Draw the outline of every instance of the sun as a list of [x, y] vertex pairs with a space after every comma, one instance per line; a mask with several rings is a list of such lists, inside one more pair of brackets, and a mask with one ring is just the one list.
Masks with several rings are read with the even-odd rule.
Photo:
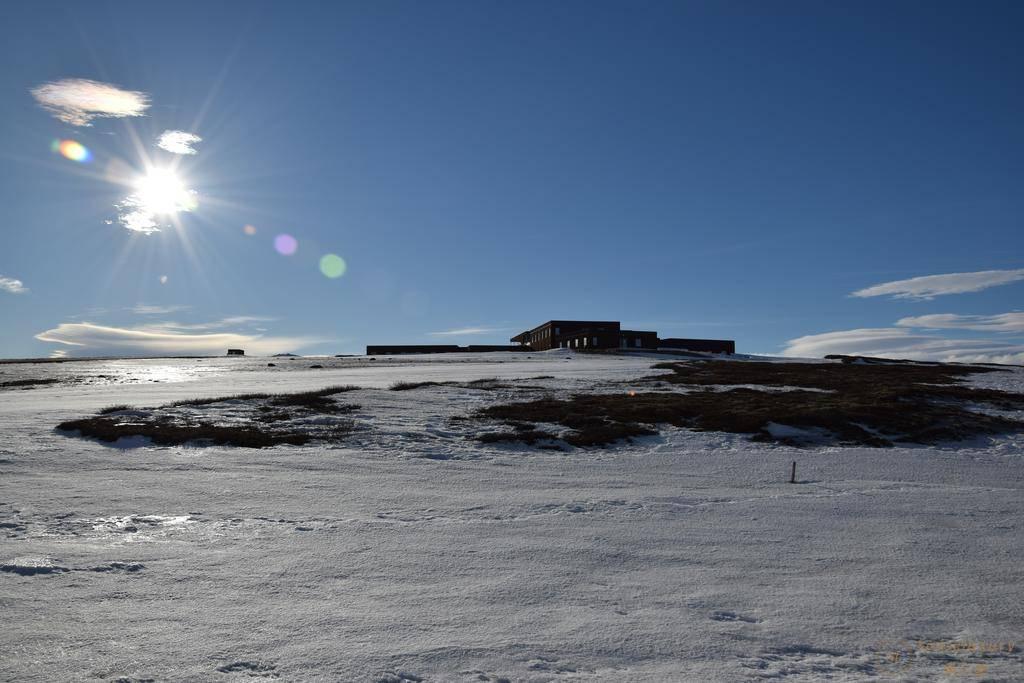
[[151, 215], [169, 216], [184, 211], [193, 211], [196, 207], [197, 203], [194, 191], [190, 190], [174, 171], [166, 168], [151, 168], [135, 182], [135, 197], [138, 208]]

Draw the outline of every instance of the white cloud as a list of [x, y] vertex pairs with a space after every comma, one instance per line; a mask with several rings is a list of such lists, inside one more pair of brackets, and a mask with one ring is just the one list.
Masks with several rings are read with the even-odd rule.
[[0, 276], [0, 290], [2, 290], [15, 294], [27, 293], [29, 291], [20, 280], [3, 276]]
[[934, 329], [960, 329], [1009, 333], [1024, 333], [1024, 312], [1011, 312], [987, 316], [981, 315], [936, 314], [903, 318], [895, 323], [900, 327], [912, 327]]
[[192, 133], [178, 130], [166, 130], [160, 136], [157, 142], [158, 147], [172, 153], [182, 155], [195, 155], [197, 152], [193, 145], [202, 141], [201, 137]]
[[150, 212], [136, 208], [136, 203], [130, 197], [116, 205], [119, 210], [118, 219], [119, 223], [128, 230], [148, 234], [160, 231], [154, 215]]
[[64, 79], [58, 81], [46, 83], [31, 90], [31, 94], [42, 107], [50, 112], [58, 119], [66, 123], [77, 126], [92, 126], [91, 121], [95, 118], [116, 118], [134, 116], [142, 116], [149, 105], [149, 95], [143, 92], [123, 90], [114, 85], [86, 79]]
[[259, 322], [271, 322], [277, 320], [277, 318], [264, 316], [230, 316], [222, 319], [215, 324], [228, 325], [247, 324]]
[[927, 300], [941, 295], [976, 292], [992, 287], [1013, 283], [1024, 279], [1024, 268], [1011, 270], [995, 270], [966, 273], [958, 273], [924, 276], [879, 284], [853, 292], [850, 296], [859, 297], [891, 296], [898, 299], [908, 299]]
[[893, 358], [949, 362], [961, 362], [1024, 363], [1024, 343], [1005, 342], [986, 339], [949, 339], [898, 327], [894, 328], [867, 328], [839, 331], [800, 337], [789, 341], [781, 355], [792, 357], [819, 357], [830, 354], [860, 355]]
[[96, 325], [91, 323], [62, 323], [55, 328], [37, 334], [36, 339], [80, 348], [94, 354], [111, 355], [223, 355], [228, 348], [244, 348], [247, 353], [258, 355], [294, 351], [313, 344], [331, 340], [306, 337], [270, 337], [233, 333], [189, 334], [181, 332], [112, 327]]
[[138, 304], [129, 310], [138, 315], [163, 315], [179, 311], [187, 310], [192, 307], [185, 305], [167, 305], [163, 306], [157, 305]]
[[480, 335], [498, 333], [506, 330], [509, 328], [495, 328], [473, 327], [427, 333], [431, 336], [442, 336], [440, 337], [453, 336]]

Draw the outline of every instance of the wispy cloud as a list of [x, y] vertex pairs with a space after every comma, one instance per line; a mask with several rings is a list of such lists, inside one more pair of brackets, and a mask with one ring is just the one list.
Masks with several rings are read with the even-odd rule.
[[897, 321], [896, 325], [900, 327], [911, 327], [933, 329], [960, 329], [1007, 333], [1024, 333], [1024, 312], [1010, 312], [996, 315], [977, 315], [935, 314], [903, 318]]
[[431, 336], [445, 337], [454, 336], [482, 335], [491, 334], [507, 331], [510, 328], [468, 327], [464, 328], [428, 333]]
[[1005, 342], [986, 339], [948, 339], [925, 333], [918, 333], [906, 328], [866, 328], [838, 331], [801, 337], [788, 341], [782, 355], [792, 357], [820, 357], [830, 354], [859, 355], [950, 362], [1024, 363], [1024, 343]]
[[91, 323], [63, 323], [54, 328], [37, 334], [36, 339], [74, 347], [92, 354], [115, 355], [167, 355], [171, 354], [190, 355], [223, 355], [227, 348], [243, 348], [249, 353], [259, 355], [291, 351], [330, 340], [308, 337], [275, 337], [234, 333], [190, 334], [181, 332], [157, 331], [135, 328], [122, 328], [96, 325]]
[[182, 155], [195, 155], [197, 152], [193, 145], [202, 141], [201, 137], [195, 134], [184, 131], [176, 130], [166, 130], [160, 136], [157, 142], [158, 147], [172, 153]]
[[993, 287], [1024, 280], [1024, 268], [1010, 270], [994, 270], [965, 273], [956, 273], [924, 276], [878, 284], [853, 292], [850, 296], [861, 297], [890, 296], [897, 299], [929, 300], [942, 295], [977, 292]]
[[4, 276], [0, 276], [0, 290], [15, 294], [27, 293], [29, 291], [20, 280]]
[[136, 208], [132, 202], [126, 200], [117, 204], [116, 207], [119, 211], [118, 218], [118, 222], [125, 228], [131, 231], [147, 234], [160, 231], [160, 229], [152, 213]]
[[49, 82], [32, 89], [31, 94], [41, 106], [63, 122], [77, 126], [92, 126], [91, 121], [96, 118], [113, 118], [143, 116], [145, 111], [149, 106], [149, 95], [143, 92], [124, 90], [114, 85], [86, 79], [64, 79], [59, 81]]
[[272, 322], [277, 318], [262, 316], [230, 316], [215, 321], [200, 323], [184, 323], [165, 321], [146, 325], [138, 329], [143, 329], [147, 331], [191, 331], [214, 330], [242, 326], [251, 326], [257, 323]]
[[138, 315], [164, 315], [176, 312], [190, 309], [191, 307], [187, 305], [160, 305], [138, 304], [130, 309], [134, 313]]

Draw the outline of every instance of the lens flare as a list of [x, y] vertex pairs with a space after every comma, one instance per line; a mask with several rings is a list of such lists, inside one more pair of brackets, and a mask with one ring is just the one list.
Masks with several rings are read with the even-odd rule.
[[252, 236], [256, 234], [257, 230], [252, 224], [248, 224], [243, 227], [243, 232], [247, 235]]
[[160, 276], [159, 280], [161, 284], [166, 284], [168, 281], [168, 276], [164, 275]]
[[81, 163], [86, 163], [92, 160], [92, 154], [85, 146], [78, 142], [73, 140], [54, 140], [51, 144], [51, 150], [62, 155], [67, 159]]
[[288, 234], [278, 234], [274, 240], [274, 247], [277, 252], [283, 255], [291, 255], [295, 253], [298, 247], [298, 242], [294, 237]]
[[341, 277], [347, 271], [347, 264], [341, 257], [335, 254], [326, 254], [320, 260], [319, 268], [323, 275], [329, 278], [334, 279]]

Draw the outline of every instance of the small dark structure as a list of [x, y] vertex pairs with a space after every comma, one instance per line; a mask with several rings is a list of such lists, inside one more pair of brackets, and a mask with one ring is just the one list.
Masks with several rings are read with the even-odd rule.
[[227, 356], [244, 356], [245, 354], [244, 349], [227, 349]]
[[622, 330], [618, 321], [584, 321], [552, 320], [513, 337], [511, 341], [537, 351], [559, 348], [582, 349], [636, 349], [651, 350], [664, 349], [733, 354], [735, 350], [735, 342], [731, 340], [680, 339], [674, 338], [660, 339], [655, 331]]

